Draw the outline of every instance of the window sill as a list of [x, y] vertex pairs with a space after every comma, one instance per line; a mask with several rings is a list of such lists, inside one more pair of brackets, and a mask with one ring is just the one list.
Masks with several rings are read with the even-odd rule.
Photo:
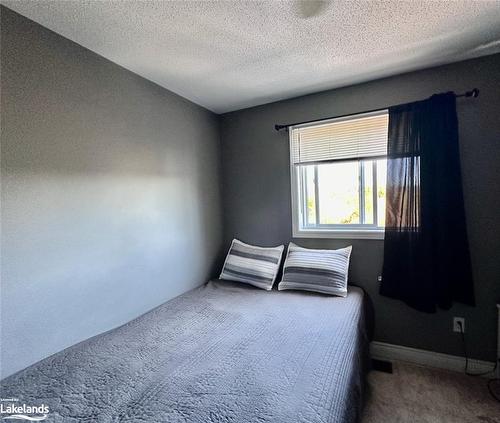
[[348, 229], [345, 230], [341, 229], [293, 229], [293, 238], [321, 238], [344, 239], [365, 239], [384, 240], [384, 230], [370, 230], [362, 229], [358, 230]]

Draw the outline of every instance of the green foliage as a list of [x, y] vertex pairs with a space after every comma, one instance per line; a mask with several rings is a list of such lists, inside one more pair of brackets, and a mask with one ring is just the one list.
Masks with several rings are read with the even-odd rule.
[[359, 210], [354, 210], [349, 217], [341, 219], [340, 223], [343, 224], [347, 224], [358, 223], [359, 221], [360, 216], [359, 214]]

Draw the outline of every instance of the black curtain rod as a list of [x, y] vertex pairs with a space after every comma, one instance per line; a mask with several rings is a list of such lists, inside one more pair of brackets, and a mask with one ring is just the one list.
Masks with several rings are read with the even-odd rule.
[[[389, 107], [393, 107], [402, 106], [411, 103], [402, 103], [397, 105], [385, 107], [359, 112], [347, 114], [336, 116], [327, 117], [319, 119], [308, 121], [299, 122], [287, 124], [275, 124], [275, 130], [279, 131], [283, 129], [286, 129], [291, 126], [299, 125], [308, 123], [312, 123], [330, 119], [339, 118], [361, 114], [369, 113], [381, 110], [388, 109]], [[461, 94], [455, 94], [456, 98], [464, 97], [468, 97], [477, 98], [479, 95], [479, 89], [475, 88], [471, 90]]]

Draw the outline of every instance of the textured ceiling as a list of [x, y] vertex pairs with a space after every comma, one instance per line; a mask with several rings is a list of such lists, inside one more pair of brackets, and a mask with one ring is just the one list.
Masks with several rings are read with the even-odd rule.
[[53, 1], [1, 0], [4, 5], [140, 75], [207, 108], [220, 113], [427, 67], [500, 51], [500, 1], [338, 1], [315, 4], [293, 1], [178, 1]]

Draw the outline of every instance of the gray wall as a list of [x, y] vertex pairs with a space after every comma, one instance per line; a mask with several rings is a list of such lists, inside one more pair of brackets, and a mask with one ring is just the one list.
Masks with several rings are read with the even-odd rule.
[[385, 107], [391, 105], [425, 98], [434, 93], [451, 90], [462, 92], [476, 87], [482, 90], [479, 99], [458, 101], [462, 163], [468, 229], [473, 262], [477, 303], [475, 308], [457, 305], [450, 310], [431, 314], [420, 313], [395, 300], [388, 299], [379, 295], [377, 277], [381, 271], [383, 256], [383, 241], [359, 240], [297, 239], [296, 243], [309, 247], [335, 248], [352, 244], [351, 280], [364, 287], [374, 301], [376, 317], [375, 340], [458, 355], [462, 354], [460, 336], [452, 331], [452, 316], [464, 316], [466, 320], [467, 343], [471, 355], [476, 358], [494, 360], [496, 348], [496, 315], [495, 300], [500, 300], [500, 226], [498, 220], [500, 203], [500, 54], [483, 58], [320, 93], [225, 114], [221, 120], [225, 238], [226, 247], [232, 237], [262, 245], [274, 245], [291, 241], [291, 217], [288, 137], [285, 132], [276, 133], [273, 124], [303, 121]]
[[1, 304], [1, 354], [2, 376], [8, 375], [40, 359], [86, 338], [124, 323], [169, 299], [206, 281], [213, 270], [214, 260], [221, 246], [219, 170], [220, 156], [218, 116], [114, 64], [76, 44], [2, 7], [1, 12], [2, 133], [1, 180], [2, 267]]

